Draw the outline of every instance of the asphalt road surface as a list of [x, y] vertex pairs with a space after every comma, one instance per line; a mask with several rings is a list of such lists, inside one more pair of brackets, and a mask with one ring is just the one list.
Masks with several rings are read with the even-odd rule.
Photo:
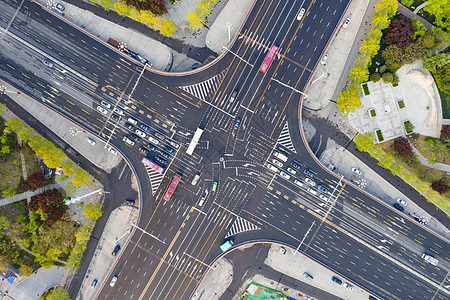
[[[316, 67], [320, 62], [350, 2], [301, 1], [257, 1], [230, 51], [209, 67], [197, 72], [175, 77], [136, 70], [137, 62], [73, 27], [29, 1], [0, 3], [0, 26], [9, 30], [0, 41], [0, 77], [51, 109], [105, 140], [111, 136], [111, 143], [125, 155], [138, 179], [141, 215], [138, 226], [146, 232], [135, 230], [129, 244], [122, 249], [108, 279], [97, 287], [97, 299], [190, 299], [206, 270], [206, 265], [221, 254], [219, 246], [227, 238], [233, 238], [235, 246], [248, 241], [279, 241], [290, 245], [345, 278], [383, 299], [448, 298], [449, 245], [447, 240], [355, 187], [348, 182], [319, 165], [299, 129], [301, 97]], [[192, 156], [185, 152], [198, 126], [204, 131]], [[265, 73], [259, 70], [272, 46], [278, 47], [276, 55]], [[182, 178], [169, 202], [163, 199], [177, 173]], [[422, 253], [431, 254], [439, 260], [438, 266], [427, 264], [421, 257]], [[196, 173], [201, 175], [198, 185], [190, 184]], [[70, 288], [73, 296], [80, 283], [77, 279]], [[151, 161], [150, 167], [140, 163], [144, 155]], [[267, 167], [269, 163], [284, 172], [273, 172]], [[301, 6], [306, 9], [304, 17], [297, 19]], [[119, 276], [114, 287], [109, 284], [112, 276]], [[82, 279], [86, 270], [83, 266], [77, 276]], [[273, 149], [286, 155], [275, 158]], [[315, 125], [326, 130], [327, 123]], [[286, 169], [296, 160], [296, 168]], [[133, 143], [123, 142], [125, 136]], [[93, 254], [90, 249], [85, 261]]]

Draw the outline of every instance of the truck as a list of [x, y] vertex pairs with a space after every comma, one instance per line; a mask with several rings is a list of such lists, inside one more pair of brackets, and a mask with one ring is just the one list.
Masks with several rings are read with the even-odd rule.
[[278, 159], [283, 162], [286, 162], [288, 159], [288, 157], [284, 154], [280, 152], [276, 151], [274, 151], [273, 155]]
[[120, 49], [120, 43], [117, 41], [111, 38], [109, 38], [107, 42], [108, 43], [114, 47], [118, 49]]
[[431, 256], [424, 253], [423, 252], [422, 257], [423, 259], [429, 263], [435, 266], [438, 264], [438, 260], [435, 258]]

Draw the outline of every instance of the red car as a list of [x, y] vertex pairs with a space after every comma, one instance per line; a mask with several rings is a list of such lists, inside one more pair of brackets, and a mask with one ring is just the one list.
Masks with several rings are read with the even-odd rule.
[[164, 135], [160, 134], [159, 132], [155, 132], [155, 136], [160, 139], [163, 140], [164, 140]]

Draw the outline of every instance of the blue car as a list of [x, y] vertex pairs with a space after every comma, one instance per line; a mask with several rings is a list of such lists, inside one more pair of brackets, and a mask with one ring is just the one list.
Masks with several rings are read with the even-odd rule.
[[291, 165], [291, 167], [297, 170], [299, 170], [301, 167], [301, 165], [296, 162], [292, 162]]
[[166, 164], [166, 161], [165, 160], [160, 158], [161, 157], [156, 157], [155, 160], [161, 164], [164, 165]]
[[324, 186], [321, 184], [319, 186], [318, 184], [318, 189], [323, 192], [326, 193], [328, 193], [328, 189]]
[[150, 129], [150, 127], [145, 124], [140, 124], [140, 128], [146, 131], [149, 131]]
[[240, 122], [240, 118], [238, 118], [237, 117], [236, 122], [234, 126], [234, 129], [237, 129], [239, 126]]
[[166, 145], [165, 148], [169, 153], [173, 153], [176, 151], [174, 149]]
[[144, 149], [146, 148], [141, 147], [140, 146], [139, 151], [145, 155], [147, 155], [148, 154], [148, 150]]
[[152, 151], [157, 151], [158, 149], [154, 146], [152, 144], [148, 144], [147, 147], [149, 149]]
[[130, 134], [130, 138], [137, 142], [140, 142], [141, 140], [141, 138], [134, 134]]
[[125, 123], [125, 126], [129, 129], [133, 131], [135, 128], [134, 126], [129, 123]]
[[160, 155], [166, 159], [169, 159], [170, 156], [166, 153], [162, 151], [161, 150]]
[[314, 177], [314, 175], [309, 169], [305, 169], [304, 172], [304, 174], [312, 178]]
[[118, 116], [114, 114], [110, 116], [112, 117], [111, 118], [115, 121], [118, 122], [120, 120], [119, 116]]

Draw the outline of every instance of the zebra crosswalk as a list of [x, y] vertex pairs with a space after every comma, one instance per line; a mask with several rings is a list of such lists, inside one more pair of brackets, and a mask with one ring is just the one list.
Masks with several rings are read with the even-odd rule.
[[207, 80], [193, 85], [185, 86], [181, 86], [180, 88], [185, 91], [198, 98], [204, 101], [205, 101], [209, 100], [210, 96], [215, 93], [218, 88], [220, 85], [225, 74], [225, 70], [223, 71], [217, 75]]
[[161, 174], [153, 169], [147, 166], [145, 166], [150, 179], [152, 192], [152, 196], [155, 196], [156, 192], [164, 177], [164, 174]]
[[290, 135], [288, 125], [287, 121], [278, 139], [277, 143], [283, 146], [294, 153], [297, 153], [293, 145]]
[[228, 231], [225, 237], [225, 239], [236, 234], [252, 230], [257, 230], [261, 228], [244, 219], [238, 216], [235, 220], [233, 224]]

